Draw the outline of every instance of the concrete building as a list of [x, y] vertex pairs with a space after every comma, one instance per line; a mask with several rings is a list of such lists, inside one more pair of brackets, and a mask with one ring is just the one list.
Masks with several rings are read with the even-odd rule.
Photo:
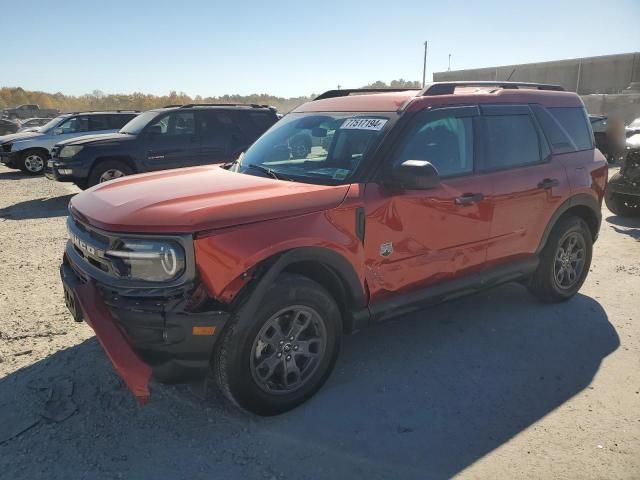
[[575, 91], [581, 95], [589, 112], [619, 117], [628, 122], [640, 115], [640, 52], [524, 64], [440, 72], [433, 73], [433, 81], [478, 80], [504, 80], [558, 84], [570, 91]]

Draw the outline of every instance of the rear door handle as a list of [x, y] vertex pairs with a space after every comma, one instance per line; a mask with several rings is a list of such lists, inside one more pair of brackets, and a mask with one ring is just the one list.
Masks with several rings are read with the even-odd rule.
[[460, 196], [455, 199], [455, 203], [458, 205], [471, 205], [479, 202], [483, 200], [484, 196], [482, 193], [466, 193]]
[[538, 188], [546, 189], [550, 189], [550, 188], [559, 186], [559, 181], [556, 179], [546, 178], [544, 179], [538, 183]]

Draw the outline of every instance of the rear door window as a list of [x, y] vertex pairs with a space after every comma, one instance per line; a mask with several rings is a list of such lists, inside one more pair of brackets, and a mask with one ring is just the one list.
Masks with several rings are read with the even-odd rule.
[[118, 130], [126, 124], [136, 116], [134, 115], [115, 114], [107, 116], [108, 121], [109, 129], [113, 129]]
[[235, 112], [235, 118], [238, 125], [244, 134], [246, 138], [252, 141], [256, 139], [275, 123], [275, 117], [273, 114], [265, 112], [237, 111]]
[[578, 150], [583, 150], [592, 149], [594, 145], [593, 137], [589, 122], [584, 108], [578, 107], [571, 107], [569, 108], [561, 107], [549, 108], [548, 110], [555, 119], [559, 122], [570, 137]]
[[497, 170], [533, 164], [541, 161], [541, 148], [537, 130], [531, 116], [527, 114], [509, 114], [505, 115], [487, 115], [483, 117], [484, 121], [488, 154], [485, 170]]
[[89, 118], [89, 131], [96, 131], [107, 130], [109, 129], [108, 122], [108, 115], [91, 115]]

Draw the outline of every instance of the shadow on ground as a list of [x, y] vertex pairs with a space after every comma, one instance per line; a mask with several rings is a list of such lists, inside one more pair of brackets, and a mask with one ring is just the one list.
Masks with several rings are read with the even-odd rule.
[[70, 200], [75, 194], [69, 194], [56, 197], [42, 198], [24, 201], [15, 204], [9, 207], [0, 210], [0, 218], [4, 218], [10, 220], [16, 220], [33, 219], [57, 217], [68, 215], [68, 204]]
[[30, 176], [24, 173], [20, 170], [8, 170], [10, 171], [6, 171], [0, 172], [0, 180], [18, 179], [37, 178], [39, 177], [34, 176]]
[[589, 386], [603, 359], [619, 347], [619, 339], [600, 303], [581, 294], [559, 305], [540, 305], [518, 284], [509, 284], [494, 290], [446, 304], [368, 330], [347, 338], [334, 374], [320, 392], [304, 406], [279, 417], [261, 418], [237, 412], [224, 404], [214, 391], [201, 400], [190, 387], [154, 385], [151, 403], [140, 409], [122, 386], [94, 338], [12, 374], [0, 381], [0, 411], [15, 418], [27, 418], [42, 408], [42, 390], [61, 376], [73, 379], [77, 413], [60, 423], [40, 421], [36, 426], [0, 446], [0, 469], [9, 478], [118, 478], [154, 479], [161, 478], [293, 478], [297, 479], [336, 478], [450, 478], [537, 421]]
[[615, 215], [612, 215], [608, 217], [607, 216], [606, 221], [612, 229], [618, 233], [628, 235], [637, 240], [640, 240], [640, 218], [627, 217], [623, 217]]

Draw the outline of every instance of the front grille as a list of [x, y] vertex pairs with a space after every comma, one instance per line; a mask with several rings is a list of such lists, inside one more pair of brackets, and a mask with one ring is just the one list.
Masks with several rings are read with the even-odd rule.
[[104, 252], [106, 252], [115, 241], [115, 239], [110, 238], [98, 232], [81, 222], [72, 215], [68, 217], [67, 226], [72, 239], [71, 244], [74, 252], [88, 265], [114, 277], [118, 276], [117, 271], [111, 260], [105, 257]]

